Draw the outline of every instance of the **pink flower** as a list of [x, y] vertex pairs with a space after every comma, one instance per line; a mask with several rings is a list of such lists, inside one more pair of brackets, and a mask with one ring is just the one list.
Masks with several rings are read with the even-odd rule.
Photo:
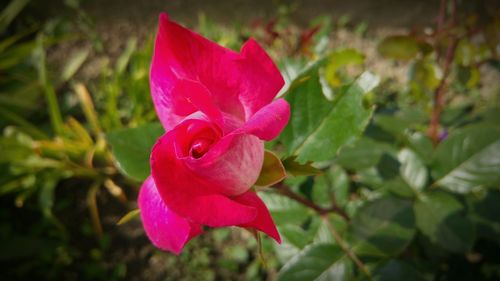
[[171, 21], [166, 14], [161, 14], [150, 74], [151, 91], [157, 113], [166, 131], [153, 147], [150, 159], [152, 174], [141, 187], [138, 201], [142, 220], [147, 235], [155, 246], [178, 254], [189, 240], [202, 232], [202, 226], [217, 227], [236, 226], [256, 229], [265, 233], [280, 243], [280, 236], [266, 206], [251, 188], [259, 175], [263, 162], [264, 142], [274, 139], [287, 123], [290, 115], [288, 103], [282, 99], [273, 100], [284, 83], [280, 72], [264, 50], [252, 38], [246, 42], [239, 53], [222, 47]]

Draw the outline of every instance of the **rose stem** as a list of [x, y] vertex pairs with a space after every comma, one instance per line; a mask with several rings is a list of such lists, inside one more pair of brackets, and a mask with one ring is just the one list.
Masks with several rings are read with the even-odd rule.
[[326, 215], [323, 215], [322, 217], [332, 235], [336, 241], [339, 246], [346, 254], [359, 268], [368, 278], [369, 280], [373, 280], [372, 276], [368, 268], [364, 264], [348, 246], [346, 242], [342, 239], [338, 232], [335, 229], [331, 223]]

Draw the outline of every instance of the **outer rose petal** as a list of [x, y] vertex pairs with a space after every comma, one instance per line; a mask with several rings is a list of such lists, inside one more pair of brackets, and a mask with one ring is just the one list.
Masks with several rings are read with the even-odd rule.
[[270, 102], [284, 84], [283, 78], [272, 61], [258, 45], [255, 41], [250, 40], [242, 47], [241, 54], [222, 47], [183, 27], [169, 20], [167, 14], [160, 14], [160, 21], [150, 73], [150, 81], [153, 100], [159, 117], [166, 130], [170, 130], [186, 116], [174, 110], [173, 89], [178, 79], [187, 79], [199, 82], [206, 87], [211, 94], [213, 101], [222, 112], [235, 116], [241, 120], [246, 120], [262, 107]]
[[243, 75], [241, 91], [239, 97], [245, 109], [245, 120], [247, 120], [256, 112], [271, 102], [283, 86], [285, 82], [279, 70], [265, 51], [255, 40], [251, 38], [242, 46], [241, 55], [246, 58], [240, 61]]
[[179, 254], [188, 241], [202, 232], [200, 224], [191, 223], [176, 214], [166, 206], [159, 194], [152, 177], [148, 177], [142, 186], [139, 195], [138, 203], [140, 211], [142, 222], [147, 235], [153, 244], [160, 249], [167, 250]]
[[281, 239], [273, 220], [267, 208], [261, 199], [257, 195], [254, 191], [249, 191], [239, 196], [234, 198], [234, 200], [242, 204], [255, 207], [257, 210], [257, 214], [256, 218], [252, 221], [248, 223], [239, 226], [245, 227], [254, 228], [265, 233], [271, 237], [279, 243], [281, 243]]
[[279, 135], [288, 122], [290, 115], [290, 108], [288, 103], [283, 99], [279, 99], [262, 108], [257, 112], [241, 127], [233, 132], [234, 134], [243, 133], [252, 134], [263, 140], [270, 141]]

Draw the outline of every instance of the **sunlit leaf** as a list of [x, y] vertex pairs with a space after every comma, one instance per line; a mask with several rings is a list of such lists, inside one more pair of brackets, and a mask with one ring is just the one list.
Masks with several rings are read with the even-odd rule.
[[320, 161], [327, 160], [336, 155], [338, 150], [341, 146], [352, 142], [357, 139], [367, 125], [373, 110], [364, 108], [362, 100], [364, 92], [360, 86], [356, 83], [344, 88], [332, 102], [324, 96], [318, 74], [314, 69], [308, 75], [299, 77], [291, 87], [286, 97], [291, 106], [291, 119], [279, 138], [286, 146], [290, 155], [296, 155], [298, 163], [304, 163], [308, 161]]
[[61, 82], [65, 82], [72, 78], [74, 75], [86, 60], [90, 52], [88, 49], [84, 49], [77, 52], [70, 58], [69, 58], [64, 67], [61, 74]]
[[485, 187], [494, 186], [500, 183], [500, 127], [484, 124], [480, 124], [468, 127], [453, 134], [437, 147], [434, 164], [434, 175], [438, 180], [436, 184], [442, 186], [451, 191], [459, 193], [466, 193], [478, 188]]
[[400, 169], [400, 174], [403, 179], [407, 182], [410, 187], [417, 191], [422, 191], [427, 184], [428, 176], [428, 172], [423, 162], [420, 158], [416, 153], [409, 149], [403, 149], [398, 153], [398, 158], [401, 164]]
[[280, 272], [277, 279], [279, 281], [301, 281], [306, 280], [311, 281], [318, 280], [336, 280], [340, 281], [345, 280], [351, 280], [352, 274], [352, 265], [349, 259], [343, 251], [338, 246], [330, 244], [316, 244], [307, 247], [301, 252], [294, 257], [287, 263], [283, 267]]
[[410, 36], [391, 36], [386, 38], [381, 41], [377, 47], [378, 52], [383, 56], [387, 58], [398, 59], [403, 60], [407, 60], [415, 58], [418, 53], [420, 49], [419, 44], [416, 39]]
[[337, 71], [342, 68], [351, 65], [358, 65], [363, 64], [365, 59], [364, 55], [355, 49], [343, 49], [341, 50], [337, 50], [330, 54], [328, 62], [325, 68], [325, 76], [327, 80], [332, 86], [336, 87], [340, 87], [342, 84], [341, 78], [338, 74]]

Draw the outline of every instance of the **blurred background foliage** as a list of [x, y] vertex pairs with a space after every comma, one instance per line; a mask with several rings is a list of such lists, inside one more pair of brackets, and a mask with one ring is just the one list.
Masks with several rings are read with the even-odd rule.
[[[278, 246], [265, 237], [260, 245], [249, 232], [233, 229], [216, 229], [190, 242], [179, 257], [155, 250], [144, 235], [140, 222], [131, 216], [118, 226], [118, 220], [136, 207], [135, 199], [141, 182], [149, 173], [149, 150], [162, 132], [149, 95], [148, 74], [157, 17], [144, 19], [144, 32], [129, 23], [137, 24], [137, 15], [119, 32], [120, 24], [99, 25], [87, 11], [106, 4], [95, 1], [48, 1], [11, 0], [1, 5], [0, 24], [0, 257], [1, 280], [343, 280], [500, 280], [500, 112], [499, 57], [500, 11], [496, 1], [423, 1], [415, 18], [410, 6], [400, 10], [388, 8], [389, 0], [381, 4], [379, 17], [412, 15], [413, 21], [400, 25], [386, 19], [391, 28], [380, 28], [380, 22], [367, 23], [362, 16], [373, 21], [372, 10], [363, 10], [366, 1], [353, 2], [353, 15], [330, 14], [323, 2], [283, 1], [242, 3], [238, 14], [255, 4], [255, 14], [264, 9], [265, 14], [242, 22], [223, 15], [230, 3], [205, 3], [212, 11], [220, 8], [221, 19], [190, 10], [178, 17], [201, 34], [236, 51], [250, 36], [258, 40], [276, 61], [287, 83], [281, 93], [292, 107], [292, 119], [280, 137], [266, 146], [280, 157], [287, 174], [285, 181], [272, 187], [258, 188], [277, 224], [284, 242]], [[174, 19], [184, 6], [174, 1], [168, 11]], [[156, 0], [143, 7], [154, 9]], [[335, 0], [331, 7], [345, 7]], [[109, 16], [123, 17], [123, 10]]]

